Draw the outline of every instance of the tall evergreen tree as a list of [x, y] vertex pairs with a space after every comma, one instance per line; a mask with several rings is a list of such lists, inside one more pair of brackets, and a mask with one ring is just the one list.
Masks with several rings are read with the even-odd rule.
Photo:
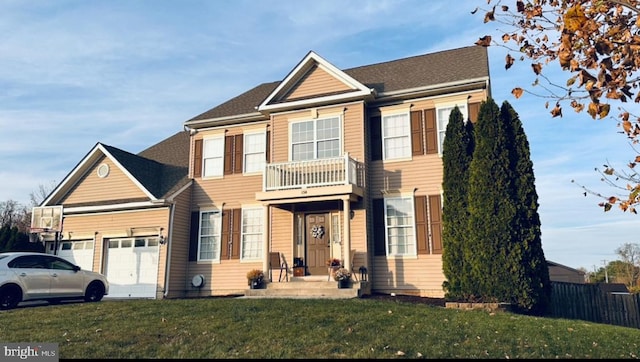
[[469, 263], [470, 272], [465, 275], [462, 286], [470, 295], [484, 302], [511, 302], [512, 291], [510, 271], [506, 268], [517, 209], [514, 184], [515, 174], [511, 167], [511, 153], [507, 146], [509, 142], [504, 123], [500, 121], [500, 111], [494, 100], [490, 98], [481, 104], [475, 135], [475, 149], [470, 167], [468, 203], [469, 215], [466, 243], [464, 247], [464, 257]]
[[513, 144], [512, 166], [516, 174], [515, 182], [517, 203], [518, 207], [514, 228], [514, 242], [510, 254], [510, 268], [512, 272], [515, 299], [521, 308], [535, 314], [545, 314], [550, 302], [551, 286], [546, 259], [542, 248], [541, 235], [541, 224], [538, 209], [538, 197], [535, 185], [535, 178], [530, 153], [529, 143], [518, 115], [508, 102], [504, 101], [501, 107], [501, 121], [509, 128], [509, 138]]
[[473, 135], [473, 122], [465, 121], [457, 105], [451, 112], [446, 130], [443, 146], [443, 230], [443, 270], [446, 280], [443, 284], [446, 298], [450, 300], [463, 300], [465, 296], [461, 287], [462, 275], [469, 272], [466, 268], [462, 254], [468, 219], [467, 199], [469, 180], [469, 168], [473, 155], [474, 142]]

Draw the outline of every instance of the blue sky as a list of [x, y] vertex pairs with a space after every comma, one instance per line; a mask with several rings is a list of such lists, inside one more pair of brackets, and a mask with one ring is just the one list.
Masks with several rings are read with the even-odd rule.
[[[261, 83], [282, 80], [311, 49], [340, 69], [387, 61], [432, 52], [471, 45], [486, 33], [498, 38], [497, 23], [484, 24], [482, 15], [470, 13], [477, 6], [485, 6], [486, 0], [455, 1], [423, 0], [224, 1], [110, 0], [75, 1], [55, 0], [3, 0], [0, 4], [0, 130], [0, 201], [14, 200], [25, 205], [40, 186], [57, 185], [98, 142], [136, 153], [182, 130], [185, 121]], [[614, 250], [625, 243], [639, 243], [635, 231], [639, 216], [614, 210], [605, 213], [597, 205], [600, 199], [585, 195], [571, 179], [606, 194], [611, 192], [593, 169], [607, 163], [622, 168], [633, 155], [631, 147], [619, 132], [614, 119], [596, 120], [565, 107], [563, 118], [552, 118], [544, 107], [545, 99], [527, 95], [517, 100], [509, 93], [515, 85], [528, 86], [535, 80], [528, 61], [504, 70], [505, 48], [489, 47], [492, 94], [498, 105], [507, 100], [519, 114], [530, 144], [540, 206], [543, 247], [547, 259], [576, 268], [582, 267], [591, 270], [617, 258]], [[544, 71], [548, 76], [569, 76], [551, 68]]]

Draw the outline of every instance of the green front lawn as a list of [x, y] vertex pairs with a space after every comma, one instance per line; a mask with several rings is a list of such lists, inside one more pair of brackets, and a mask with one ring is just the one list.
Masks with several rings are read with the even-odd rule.
[[178, 300], [134, 300], [126, 301], [106, 300], [96, 303], [71, 303], [25, 307], [0, 312], [0, 340], [4, 342], [58, 343], [60, 359], [145, 358], [184, 358], [207, 359], [236, 358], [471, 358], [640, 358], [640, 329], [630, 328], [573, 320], [532, 317], [505, 312], [465, 311], [391, 300], [359, 299], [336, 300], [316, 299], [263, 299], [203, 298]]

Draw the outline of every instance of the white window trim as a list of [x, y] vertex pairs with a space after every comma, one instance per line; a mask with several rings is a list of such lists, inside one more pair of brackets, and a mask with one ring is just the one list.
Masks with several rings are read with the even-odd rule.
[[[381, 126], [382, 158], [383, 162], [389, 162], [408, 161], [412, 160], [411, 139], [411, 116], [409, 108], [403, 110], [400, 112], [381, 112]], [[387, 138], [385, 135], [385, 117], [398, 116], [399, 115], [406, 115], [407, 129], [407, 134], [400, 137], [406, 137], [409, 146], [409, 150], [408, 155], [402, 157], [392, 158], [388, 158], [387, 154], [387, 150], [385, 146], [385, 139]], [[395, 138], [400, 138], [396, 136]]]
[[[248, 132], [244, 132], [243, 135], [243, 161], [242, 159], [243, 165], [243, 175], [251, 175], [262, 174], [264, 169], [264, 165], [266, 164], [266, 158], [267, 142], [270, 141], [266, 139], [266, 129], [262, 129], [258, 131]], [[262, 135], [264, 139], [264, 147], [261, 153], [263, 156], [263, 166], [260, 171], [253, 171], [247, 172], [246, 169], [248, 163], [246, 159], [247, 153], [247, 145], [248, 143], [246, 137], [249, 136], [253, 136], [256, 135]], [[250, 154], [258, 154], [257, 152]]]
[[[401, 194], [392, 194], [385, 196], [383, 200], [385, 239], [384, 237], [385, 245], [385, 253], [388, 258], [417, 258], [417, 242], [416, 235], [415, 202], [415, 198], [413, 193], [403, 193]], [[390, 254], [389, 249], [389, 235], [388, 231], [389, 227], [387, 224], [388, 219], [387, 216], [387, 201], [392, 199], [409, 199], [411, 204], [412, 216], [413, 221], [410, 226], [412, 233], [412, 240], [410, 240], [412, 249], [405, 254]]]
[[318, 121], [328, 119], [334, 118], [338, 118], [339, 126], [339, 149], [338, 156], [334, 157], [339, 157], [344, 154], [344, 117], [342, 113], [332, 113], [313, 118], [306, 118], [290, 119], [288, 126], [288, 161], [293, 163], [293, 147], [292, 138], [293, 140], [292, 129], [294, 124], [306, 122], [313, 122], [314, 126], [313, 130], [314, 134], [313, 142], [315, 147], [314, 148], [314, 158], [312, 159], [317, 159], [317, 140], [316, 136], [317, 128], [316, 126]]
[[457, 105], [462, 113], [464, 122], [465, 122], [469, 119], [468, 112], [468, 105], [466, 101], [461, 101], [441, 103], [437, 103], [435, 111], [436, 113], [436, 126], [438, 146], [438, 154], [442, 157], [442, 147], [447, 124], [448, 126], [448, 118], [444, 125], [444, 129], [440, 129], [440, 120], [439, 118], [440, 110], [446, 108], [453, 108]]
[[[241, 214], [240, 231], [240, 258], [241, 262], [252, 262], [261, 261], [264, 254], [263, 246], [264, 244], [265, 222], [264, 217], [264, 208], [261, 206], [247, 206], [242, 208]], [[254, 258], [245, 258], [244, 253], [245, 234], [243, 228], [245, 216], [245, 211], [249, 211], [247, 210], [259, 211], [261, 219], [261, 226], [259, 246], [260, 248], [260, 255]]]
[[[196, 260], [199, 263], [203, 263], [220, 262], [221, 249], [222, 219], [222, 209], [214, 208], [208, 208], [206, 209], [201, 209], [199, 212], [198, 240], [198, 244]], [[202, 229], [203, 213], [211, 213], [213, 212], [218, 214], [217, 218], [219, 219], [220, 225], [217, 235], [211, 235], [213, 236], [217, 236], [218, 240], [218, 245], [213, 245], [213, 250], [218, 249], [217, 258], [209, 259], [201, 259], [201, 249]]]
[[[224, 170], [225, 144], [226, 140], [224, 134], [219, 135], [211, 136], [203, 138], [202, 162], [202, 178], [207, 179], [222, 178], [224, 175]], [[207, 175], [206, 160], [213, 157], [205, 157], [206, 143], [211, 140], [216, 140], [220, 138], [222, 142], [221, 151], [222, 155], [221, 156], [222, 162], [221, 173], [213, 175]]]

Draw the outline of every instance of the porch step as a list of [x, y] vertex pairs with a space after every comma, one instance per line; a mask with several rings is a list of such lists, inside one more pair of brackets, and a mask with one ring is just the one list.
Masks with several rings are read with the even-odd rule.
[[350, 288], [338, 288], [338, 281], [328, 281], [326, 276], [322, 277], [292, 277], [289, 282], [283, 281], [279, 282], [275, 281], [267, 283], [263, 289], [249, 289], [245, 290], [245, 297], [286, 298], [315, 298], [342, 299], [357, 298], [370, 293], [370, 287], [368, 282], [363, 282], [353, 281]]

